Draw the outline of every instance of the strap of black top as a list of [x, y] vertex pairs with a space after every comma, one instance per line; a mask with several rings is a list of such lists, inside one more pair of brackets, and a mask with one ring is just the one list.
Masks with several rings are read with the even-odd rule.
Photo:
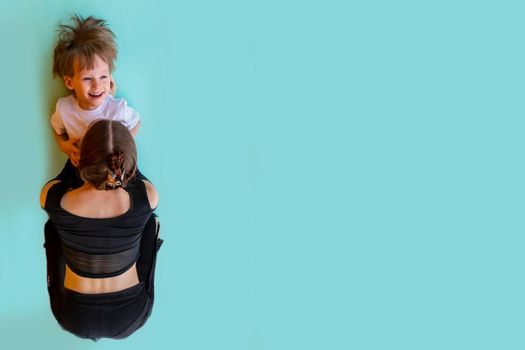
[[133, 199], [134, 206], [134, 210], [141, 210], [152, 211], [149, 201], [145, 184], [141, 179], [135, 178], [127, 184], [126, 191], [127, 189]]

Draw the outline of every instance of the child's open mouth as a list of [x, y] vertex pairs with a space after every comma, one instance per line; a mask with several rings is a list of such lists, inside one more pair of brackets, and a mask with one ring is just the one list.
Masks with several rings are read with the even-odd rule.
[[93, 93], [88, 93], [89, 96], [92, 97], [96, 98], [101, 97], [104, 93], [105, 92], [101, 92], [97, 94]]

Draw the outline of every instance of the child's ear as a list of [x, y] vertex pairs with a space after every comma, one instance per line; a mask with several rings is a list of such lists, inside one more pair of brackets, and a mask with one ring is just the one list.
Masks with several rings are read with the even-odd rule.
[[64, 83], [67, 89], [72, 90], [74, 90], [72, 82], [72, 77], [70, 77], [66, 75], [66, 76], [63, 77]]

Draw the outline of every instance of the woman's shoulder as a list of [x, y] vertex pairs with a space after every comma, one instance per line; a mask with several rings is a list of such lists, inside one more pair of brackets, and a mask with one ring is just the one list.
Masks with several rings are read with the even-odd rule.
[[159, 197], [156, 189], [153, 184], [146, 180], [142, 180], [145, 186], [147, 195], [150, 205], [151, 208], [154, 209], [158, 206]]
[[40, 204], [43, 209], [45, 206], [49, 190], [56, 184], [62, 182], [59, 180], [51, 180], [42, 188], [40, 196]]

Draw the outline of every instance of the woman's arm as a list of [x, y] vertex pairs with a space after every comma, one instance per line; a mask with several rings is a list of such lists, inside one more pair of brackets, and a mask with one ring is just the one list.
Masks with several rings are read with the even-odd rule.
[[55, 184], [61, 181], [59, 180], [52, 180], [48, 182], [43, 188], [40, 195], [40, 204], [43, 209], [45, 206], [48, 190]]

